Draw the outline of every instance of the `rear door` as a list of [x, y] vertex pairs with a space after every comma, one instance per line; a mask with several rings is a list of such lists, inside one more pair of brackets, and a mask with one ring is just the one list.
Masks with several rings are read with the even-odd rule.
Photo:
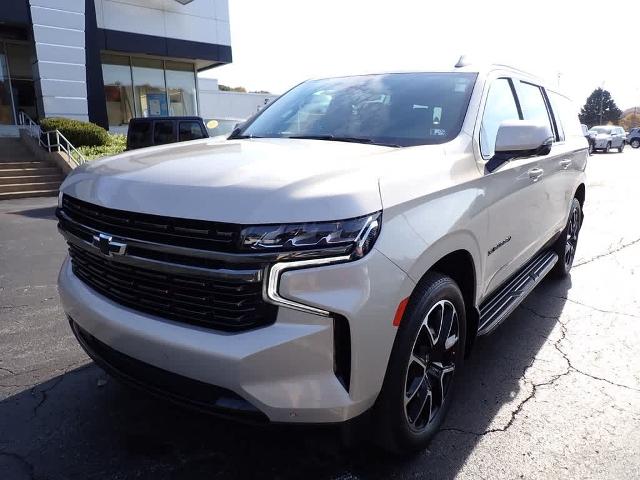
[[571, 157], [557, 124], [551, 113], [551, 109], [545, 91], [541, 86], [522, 80], [516, 80], [514, 83], [524, 119], [548, 124], [553, 134], [553, 141], [550, 154], [531, 158], [535, 165], [536, 174], [531, 177], [533, 184], [530, 190], [532, 197], [527, 200], [530, 209], [527, 213], [531, 223], [530, 253], [537, 253], [554, 234], [557, 225], [564, 216], [564, 210], [560, 202], [564, 195], [564, 187], [559, 176], [564, 170], [565, 166], [571, 162]]
[[551, 176], [550, 184], [553, 195], [554, 208], [553, 229], [552, 233], [556, 233], [564, 228], [568, 217], [569, 209], [576, 187], [577, 177], [584, 168], [588, 154], [588, 140], [584, 137], [578, 117], [578, 111], [569, 99], [553, 91], [545, 90], [549, 100], [554, 121], [557, 127], [559, 137], [552, 147], [552, 151], [556, 156], [558, 165]]

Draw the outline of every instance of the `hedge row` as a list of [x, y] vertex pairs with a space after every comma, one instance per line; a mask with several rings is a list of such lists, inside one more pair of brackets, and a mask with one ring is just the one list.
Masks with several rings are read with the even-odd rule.
[[40, 125], [43, 131], [59, 130], [76, 148], [84, 146], [92, 147], [97, 146], [105, 146], [109, 141], [109, 135], [107, 131], [101, 127], [93, 123], [63, 118], [47, 118], [40, 121]]
[[78, 148], [79, 152], [84, 156], [86, 160], [92, 160], [106, 156], [116, 155], [125, 151], [126, 147], [126, 136], [109, 134], [109, 140], [107, 144], [103, 146], [83, 146]]

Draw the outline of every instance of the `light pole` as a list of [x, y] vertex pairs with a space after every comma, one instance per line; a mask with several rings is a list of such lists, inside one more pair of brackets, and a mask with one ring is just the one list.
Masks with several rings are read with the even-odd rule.
[[601, 85], [600, 105], [600, 119], [599, 124], [602, 125], [603, 119], [603, 104], [604, 90], [604, 86], [605, 82], [603, 81]]

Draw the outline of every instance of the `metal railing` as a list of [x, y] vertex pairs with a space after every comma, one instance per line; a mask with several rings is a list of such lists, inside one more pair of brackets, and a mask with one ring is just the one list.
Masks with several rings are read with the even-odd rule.
[[58, 129], [44, 132], [39, 125], [24, 112], [19, 112], [18, 121], [19, 125], [28, 131], [30, 137], [37, 139], [40, 146], [49, 152], [59, 151], [65, 153], [67, 158], [74, 166], [78, 166], [88, 161]]

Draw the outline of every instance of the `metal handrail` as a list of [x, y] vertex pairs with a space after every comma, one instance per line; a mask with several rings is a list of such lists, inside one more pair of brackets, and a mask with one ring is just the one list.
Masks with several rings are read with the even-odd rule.
[[[21, 111], [18, 117], [19, 125], [26, 128], [32, 138], [37, 138], [39, 145], [43, 148], [50, 152], [56, 151], [65, 153], [68, 159], [74, 166], [78, 166], [88, 161], [58, 129], [44, 132], [39, 124], [38, 124], [25, 113]], [[52, 142], [52, 137], [55, 137], [55, 142]]]

